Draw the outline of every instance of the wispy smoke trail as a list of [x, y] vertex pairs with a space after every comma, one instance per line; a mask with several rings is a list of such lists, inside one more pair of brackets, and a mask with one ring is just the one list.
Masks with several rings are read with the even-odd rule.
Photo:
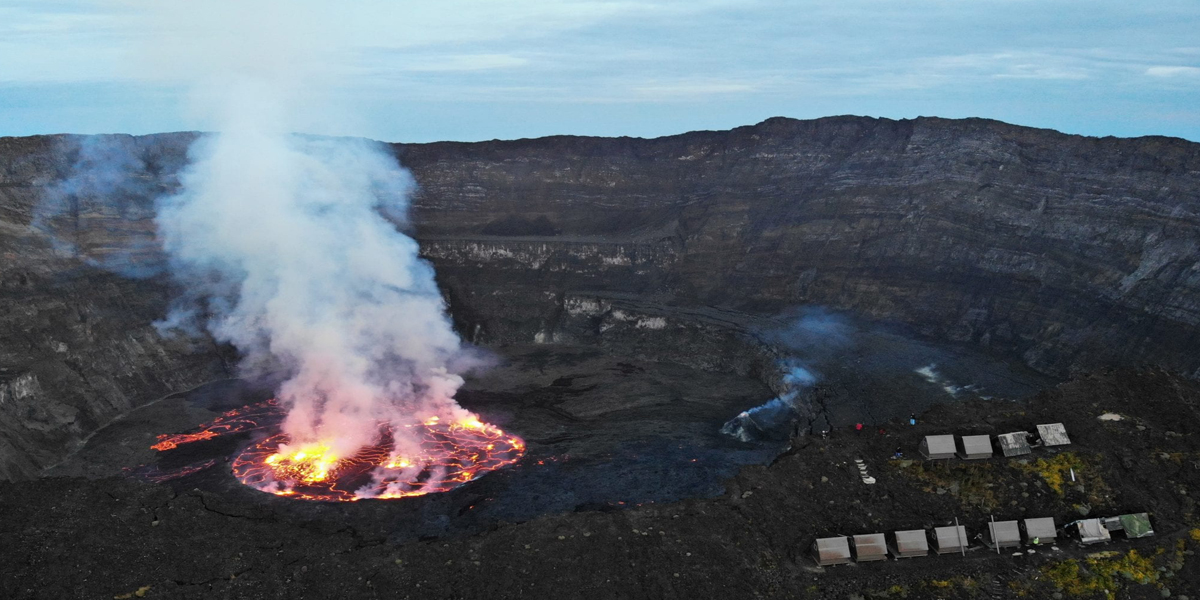
[[790, 356], [779, 363], [783, 391], [776, 397], [763, 404], [742, 412], [721, 426], [721, 433], [746, 442], [784, 435], [784, 429], [800, 419], [811, 419], [814, 411], [804, 400], [803, 394], [818, 382], [820, 377], [812, 365], [831, 358], [852, 344], [852, 330], [844, 319], [817, 306], [797, 311], [788, 327], [766, 334], [764, 338], [789, 352]]
[[786, 361], [780, 365], [785, 371], [781, 379], [785, 390], [774, 398], [765, 403], [742, 412], [725, 423], [720, 431], [724, 434], [746, 442], [774, 436], [782, 435], [782, 430], [800, 418], [806, 416], [806, 408], [800, 400], [800, 395], [817, 383], [818, 377], [814, 372], [797, 363]]
[[[101, 136], [65, 137], [57, 142], [57, 151], [74, 158], [69, 176], [46, 190], [34, 210], [31, 226], [45, 234], [57, 252], [74, 257], [88, 264], [135, 278], [149, 277], [160, 273], [161, 265], [151, 258], [159, 254], [150, 225], [154, 215], [151, 199], [161, 191], [155, 182], [143, 175], [159, 165], [148, 164], [144, 158], [145, 149], [139, 139], [126, 135], [105, 135]], [[91, 230], [102, 230], [109, 234], [120, 232], [123, 244], [113, 245], [103, 238], [87, 235]], [[81, 216], [86, 216], [87, 224], [81, 223]]]

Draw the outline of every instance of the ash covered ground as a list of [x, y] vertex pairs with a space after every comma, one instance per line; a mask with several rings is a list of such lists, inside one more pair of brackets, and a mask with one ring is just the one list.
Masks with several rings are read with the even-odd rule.
[[[1079, 378], [1021, 401], [957, 396], [921, 414], [917, 427], [908, 426], [906, 413], [859, 434], [838, 419], [831, 434], [746, 445], [715, 434], [723, 419], [772, 393], [758, 380], [633, 360], [587, 347], [536, 346], [505, 349], [503, 365], [467, 385], [463, 404], [528, 440], [529, 453], [521, 465], [482, 477], [449, 493], [394, 501], [339, 503], [297, 502], [251, 490], [231, 479], [227, 464], [160, 485], [117, 474], [122, 467], [158, 460], [149, 447], [158, 432], [184, 430], [264, 393], [237, 382], [217, 383], [154, 403], [101, 431], [51, 478], [0, 485], [0, 538], [10, 559], [0, 565], [1, 594], [6, 598], [225, 597], [499, 598], [880, 597], [1048, 597], [1056, 592], [1053, 574], [1073, 564], [1099, 570], [1090, 561], [1127, 561], [1132, 549], [1148, 562], [1153, 580], [1141, 583], [1118, 576], [1106, 583], [1121, 597], [1157, 597], [1200, 590], [1195, 504], [1200, 447], [1189, 436], [1200, 430], [1200, 389], [1191, 381], [1155, 371], [1112, 371]], [[989, 517], [1055, 516], [1060, 524], [1081, 516], [1083, 507], [1092, 514], [1150, 511], [1157, 537], [1083, 549], [1070, 542], [1020, 558], [976, 548], [963, 557], [945, 556], [821, 569], [808, 557], [808, 546], [819, 536], [941, 526], [958, 517], [974, 536]], [[1053, 421], [1064, 421], [1075, 443], [1056, 452], [1041, 449], [1024, 463], [1004, 459], [944, 465], [888, 459], [898, 445], [913, 457], [920, 437], [932, 433], [1001, 433]], [[1080, 484], [1055, 490], [1035, 460], [1066, 457], [1080, 465]], [[237, 449], [233, 439], [194, 451], [219, 456]], [[863, 485], [853, 464], [863, 458], [878, 484]], [[945, 395], [941, 388], [912, 373], [914, 390], [924, 384]], [[1121, 421], [1100, 421], [1096, 417], [1112, 410], [1125, 416]], [[841, 386], [833, 375], [823, 384], [831, 391]], [[1104, 597], [1098, 586], [1083, 596]]]

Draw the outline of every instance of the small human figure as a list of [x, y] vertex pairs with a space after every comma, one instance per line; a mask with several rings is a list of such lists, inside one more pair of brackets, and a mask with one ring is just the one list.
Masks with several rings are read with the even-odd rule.
[[886, 431], [885, 428], [880, 427], [878, 431], [879, 435], [886, 435]]
[[856, 432], [860, 433], [860, 435], [863, 430], [864, 425], [860, 422], [855, 424], [855, 428]]
[[903, 452], [901, 447], [897, 447], [897, 448], [894, 454], [894, 458], [898, 460], [903, 458]]
[[916, 421], [915, 414], [910, 414], [910, 416], [909, 420], [910, 426], [914, 426], [916, 425]]

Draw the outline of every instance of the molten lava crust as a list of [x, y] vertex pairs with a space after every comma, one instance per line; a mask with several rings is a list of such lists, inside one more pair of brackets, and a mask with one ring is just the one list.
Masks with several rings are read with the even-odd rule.
[[[262, 431], [267, 436], [246, 448], [232, 461], [232, 474], [244, 484], [261, 491], [293, 498], [326, 501], [353, 501], [370, 498], [392, 499], [447, 491], [490, 472], [515, 463], [524, 455], [524, 441], [474, 417], [448, 423], [435, 416], [420, 423], [403, 426], [412, 429], [405, 437], [419, 440], [419, 450], [409, 455], [396, 455], [393, 450], [395, 434], [390, 424], [380, 424], [377, 442], [362, 448], [350, 456], [336, 456], [327, 441], [291, 446], [288, 437], [277, 430], [285, 412], [274, 400], [229, 411], [194, 432], [161, 436], [152, 448], [161, 452], [171, 451], [182, 445], [212, 439], [229, 434]], [[146, 476], [157, 481], [165, 481], [187, 473], [155, 472]], [[195, 465], [184, 469], [194, 473]]]

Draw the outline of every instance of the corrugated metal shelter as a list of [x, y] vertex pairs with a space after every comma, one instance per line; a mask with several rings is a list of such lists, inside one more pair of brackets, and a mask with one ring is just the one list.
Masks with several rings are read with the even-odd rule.
[[1053, 424], [1040, 424], [1036, 426], [1040, 437], [1044, 446], [1050, 446], [1069, 445], [1071, 442], [1062, 423], [1055, 423]]
[[993, 449], [991, 443], [990, 436], [986, 435], [962, 436], [962, 451], [960, 455], [962, 458], [971, 460], [988, 459], [993, 455]]
[[943, 554], [964, 551], [969, 545], [969, 539], [966, 531], [965, 526], [948, 526], [935, 528], [936, 550], [938, 554]]
[[945, 459], [954, 458], [956, 451], [956, 445], [954, 436], [950, 434], [944, 435], [930, 435], [925, 437], [921, 442], [919, 448], [922, 455], [929, 459]]
[[868, 534], [856, 535], [852, 537], [856, 562], [863, 562], [883, 560], [887, 560], [887, 552], [886, 539], [884, 533], [877, 533], [873, 534]]
[[1026, 541], [1031, 544], [1040, 544], [1053, 543], [1056, 538], [1057, 532], [1056, 526], [1052, 517], [1045, 517], [1043, 518], [1028, 518], [1024, 520]]
[[928, 538], [925, 530], [920, 529], [918, 530], [909, 530], [897, 531], [894, 533], [896, 544], [894, 554], [897, 558], [907, 558], [925, 556], [928, 554], [929, 550]]
[[1111, 535], [1108, 529], [1104, 527], [1100, 519], [1088, 519], [1075, 522], [1081, 541], [1085, 544], [1091, 544], [1110, 541]]
[[843, 536], [838, 537], [824, 538], [818, 538], [814, 543], [812, 549], [814, 558], [819, 565], [827, 566], [850, 563], [851, 559], [849, 544], [849, 538]]
[[995, 548], [997, 547], [1002, 548], [1019, 547], [1021, 544], [1020, 540], [1019, 523], [1015, 520], [1008, 521], [997, 521], [988, 523], [987, 542], [990, 547]]
[[1010, 457], [1023, 455], [1032, 453], [1028, 440], [1029, 432], [1014, 432], [998, 435], [998, 440], [1002, 453], [1006, 457]]
[[1121, 515], [1119, 518], [1127, 538], [1134, 538], [1149, 537], [1155, 535], [1147, 513], [1136, 513], [1132, 514]]

